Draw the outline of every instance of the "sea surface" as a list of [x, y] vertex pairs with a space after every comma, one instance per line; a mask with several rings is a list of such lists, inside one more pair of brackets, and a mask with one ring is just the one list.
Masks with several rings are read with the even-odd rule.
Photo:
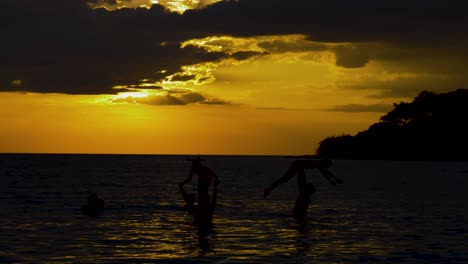
[[[274, 190], [267, 199], [262, 198], [264, 188], [283, 175], [293, 160], [282, 157], [233, 156], [203, 156], [205, 163], [221, 177], [213, 230], [202, 232], [192, 225], [193, 218], [179, 208], [183, 203], [176, 184], [187, 177], [190, 166], [189, 156], [127, 155], [33, 155], [1, 154], [0, 159], [0, 263], [468, 263], [467, 227], [468, 197], [468, 162], [360, 161], [334, 160], [331, 171], [345, 181], [342, 185], [332, 186], [317, 171], [307, 170], [308, 181], [315, 184], [317, 192], [313, 195], [306, 222], [298, 222], [290, 216], [298, 192], [295, 178]], [[105, 210], [102, 215], [92, 218], [82, 214], [80, 209], [92, 191], [105, 200]], [[196, 191], [195, 178], [187, 187], [188, 192]]]

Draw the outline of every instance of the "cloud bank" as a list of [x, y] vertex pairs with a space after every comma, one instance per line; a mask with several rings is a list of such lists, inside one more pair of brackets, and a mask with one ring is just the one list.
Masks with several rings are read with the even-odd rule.
[[[0, 33], [3, 37], [0, 46], [0, 91], [26, 91], [44, 93], [89, 94], [114, 94], [125, 90], [113, 88], [124, 83], [138, 86], [143, 79], [151, 79], [156, 83], [172, 75], [182, 81], [194, 76], [175, 74], [181, 71], [182, 66], [221, 61], [229, 59], [241, 61], [270, 53], [331, 50], [336, 56], [336, 66], [352, 69], [364, 67], [374, 60], [393, 62], [405, 62], [417, 69], [425, 69], [426, 73], [443, 72], [457, 77], [457, 85], [466, 83], [464, 65], [468, 57], [468, 16], [464, 13], [468, 4], [462, 1], [438, 1], [434, 0], [418, 1], [372, 1], [266, 0], [210, 1], [202, 2], [200, 9], [189, 10], [181, 14], [169, 11], [165, 5], [154, 4], [149, 8], [137, 8], [142, 5], [149, 6], [147, 1], [34, 0], [3, 0], [0, 9]], [[297, 34], [306, 36], [302, 42], [292, 43], [276, 41], [257, 43], [264, 51], [244, 50], [239, 52], [215, 51], [191, 45], [182, 48], [180, 43], [190, 39], [224, 35], [240, 37], [273, 36]], [[90, 8], [90, 4], [107, 6], [109, 10]], [[127, 6], [132, 8], [109, 8]], [[392, 89], [389, 94], [399, 92]], [[168, 97], [167, 102], [176, 101]], [[448, 66], [442, 63], [449, 60]], [[431, 61], [430, 66], [424, 61]]]

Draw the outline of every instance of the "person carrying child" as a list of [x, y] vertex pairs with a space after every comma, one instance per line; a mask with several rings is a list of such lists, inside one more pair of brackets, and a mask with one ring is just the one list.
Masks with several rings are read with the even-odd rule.
[[209, 203], [210, 200], [209, 195], [209, 188], [213, 180], [218, 184], [219, 180], [218, 176], [209, 168], [201, 163], [201, 159], [196, 159], [192, 161], [192, 165], [187, 178], [178, 185], [182, 186], [188, 183], [192, 180], [194, 174], [196, 174], [198, 179], [197, 188], [197, 192], [198, 204]]
[[342, 183], [342, 180], [329, 171], [332, 163], [329, 159], [299, 159], [294, 161], [283, 176], [274, 182], [264, 190], [264, 199], [278, 186], [287, 182], [297, 174], [299, 192], [299, 196], [297, 197], [293, 211], [293, 216], [297, 219], [305, 219], [308, 207], [310, 203], [310, 195], [315, 192], [315, 188], [313, 184], [306, 182], [305, 169], [318, 169], [324, 177], [328, 180], [330, 184], [335, 185], [338, 183]]

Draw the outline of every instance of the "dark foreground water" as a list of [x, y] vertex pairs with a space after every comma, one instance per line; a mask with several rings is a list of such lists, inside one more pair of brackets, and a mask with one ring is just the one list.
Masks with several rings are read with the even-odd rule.
[[[334, 173], [344, 179], [344, 184], [332, 187], [314, 170], [307, 171], [308, 179], [316, 185], [317, 193], [313, 195], [308, 221], [300, 224], [289, 217], [298, 191], [295, 179], [275, 190], [267, 200], [263, 199], [263, 189], [285, 172], [292, 160], [279, 157], [237, 157], [207, 156], [206, 163], [220, 175], [219, 203], [215, 213], [215, 225], [211, 233], [200, 233], [191, 224], [192, 218], [178, 208], [183, 204], [176, 184], [187, 176], [190, 165], [185, 156], [74, 155], [0, 155], [0, 262], [7, 263], [23, 262], [40, 263], [218, 263], [468, 263], [467, 235], [468, 163], [444, 162], [350, 161], [336, 160], [332, 168]], [[97, 192], [105, 201], [106, 210], [102, 216], [93, 219], [81, 214], [80, 209], [90, 192]], [[195, 191], [194, 183], [187, 186], [189, 191]]]

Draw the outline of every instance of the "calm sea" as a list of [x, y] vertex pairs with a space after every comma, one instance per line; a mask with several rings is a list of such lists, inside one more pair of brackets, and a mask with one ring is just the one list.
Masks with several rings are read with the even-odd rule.
[[[273, 191], [267, 199], [263, 199], [263, 189], [285, 172], [292, 160], [280, 157], [204, 156], [205, 163], [219, 175], [221, 181], [213, 229], [208, 233], [201, 233], [191, 224], [193, 219], [179, 208], [183, 203], [176, 184], [186, 177], [191, 163], [185, 160], [189, 156], [94, 155], [12, 155], [0, 155], [0, 263], [26, 262], [31, 263], [456, 263], [468, 263], [467, 235], [468, 163], [457, 162], [350, 161], [337, 159], [330, 170], [345, 181], [342, 185], [331, 186], [314, 170], [307, 171], [308, 180], [316, 185], [317, 192], [313, 195], [307, 222], [299, 223], [290, 217], [297, 192], [295, 179]], [[105, 212], [99, 217], [91, 218], [80, 213], [80, 209], [90, 192], [95, 192], [105, 200]], [[195, 181], [187, 186], [189, 193], [196, 190]]]

